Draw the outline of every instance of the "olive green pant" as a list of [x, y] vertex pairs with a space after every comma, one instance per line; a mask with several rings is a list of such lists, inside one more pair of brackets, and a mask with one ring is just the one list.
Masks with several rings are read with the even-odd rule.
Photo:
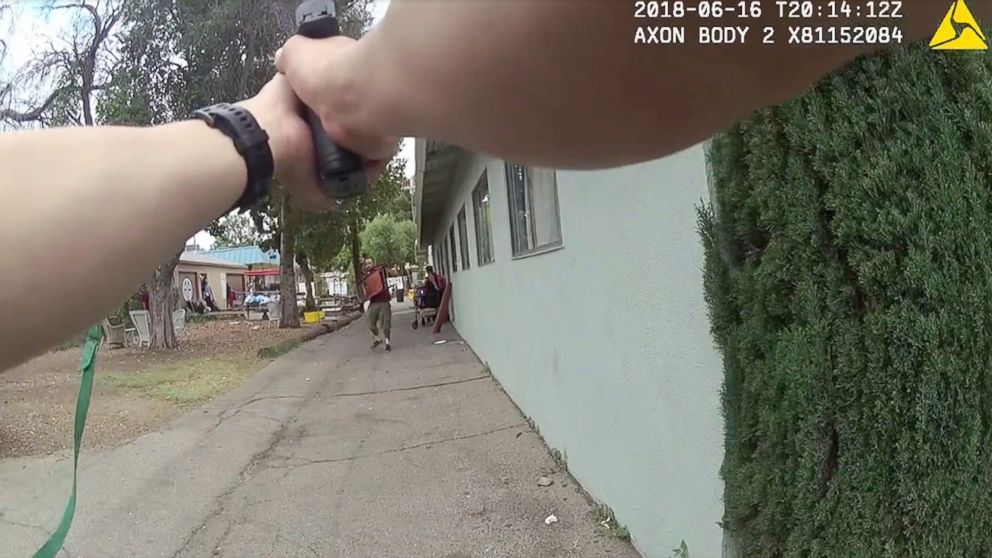
[[370, 302], [368, 310], [369, 325], [373, 336], [378, 337], [381, 331], [385, 339], [389, 339], [391, 331], [391, 304], [388, 300], [384, 302]]

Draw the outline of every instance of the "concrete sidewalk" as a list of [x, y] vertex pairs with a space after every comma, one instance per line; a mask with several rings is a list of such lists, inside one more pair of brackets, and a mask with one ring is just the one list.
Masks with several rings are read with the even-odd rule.
[[[413, 314], [400, 311], [405, 305], [394, 305], [393, 352], [371, 351], [364, 319], [278, 359], [238, 390], [126, 446], [103, 452], [82, 451], [79, 505], [64, 555], [72, 558], [133, 557], [445, 557], [637, 557], [631, 545], [600, 533], [586, 499], [566, 474], [557, 471], [543, 444], [465, 344], [446, 326], [447, 345], [433, 345], [430, 331], [409, 329]], [[0, 461], [0, 557], [29, 557], [60, 517], [69, 489], [71, 461], [65, 455]], [[556, 481], [545, 489], [536, 484], [542, 474]], [[545, 526], [544, 518], [553, 512], [561, 521]]]

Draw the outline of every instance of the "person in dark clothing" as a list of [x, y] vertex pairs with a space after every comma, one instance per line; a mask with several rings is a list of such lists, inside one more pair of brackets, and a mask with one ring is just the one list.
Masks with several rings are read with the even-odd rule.
[[436, 308], [439, 306], [441, 298], [447, 285], [447, 281], [445, 277], [435, 272], [433, 266], [428, 265], [425, 269], [427, 275], [427, 279], [425, 282], [425, 286], [436, 293], [432, 307]]
[[212, 311], [220, 311], [219, 307], [215, 303], [215, 302], [212, 290], [207, 281], [207, 276], [203, 273], [201, 276], [201, 290], [205, 304]]
[[150, 310], [150, 292], [148, 288], [147, 284], [142, 286], [140, 293], [142, 304], [144, 310]]

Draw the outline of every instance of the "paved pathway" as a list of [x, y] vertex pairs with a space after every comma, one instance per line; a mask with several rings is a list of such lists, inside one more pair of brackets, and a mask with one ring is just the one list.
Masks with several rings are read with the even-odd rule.
[[[134, 557], [340, 557], [344, 558], [477, 557], [637, 557], [637, 553], [626, 543], [599, 533], [589, 504], [568, 476], [557, 472], [542, 442], [464, 344], [446, 327], [448, 344], [434, 346], [431, 332], [408, 328], [413, 316], [395, 308], [394, 352], [371, 351], [363, 319], [336, 333], [322, 337], [271, 364], [241, 388], [155, 432], [114, 450], [82, 452], [80, 506], [64, 555], [73, 558]], [[69, 487], [70, 461], [64, 455], [0, 461], [0, 557], [29, 557], [61, 513]], [[537, 479], [546, 474], [556, 481], [552, 487], [537, 487]], [[548, 527], [543, 520], [553, 512], [561, 521]]]

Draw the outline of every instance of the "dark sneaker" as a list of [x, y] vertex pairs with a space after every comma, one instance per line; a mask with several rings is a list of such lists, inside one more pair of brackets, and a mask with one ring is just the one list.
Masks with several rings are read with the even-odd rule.
[[386, 353], [387, 352], [391, 352], [391, 344], [387, 343], [385, 346]]
[[375, 340], [374, 340], [371, 346], [372, 349], [374, 349], [378, 347], [378, 346], [382, 344], [382, 341], [377, 339]]

